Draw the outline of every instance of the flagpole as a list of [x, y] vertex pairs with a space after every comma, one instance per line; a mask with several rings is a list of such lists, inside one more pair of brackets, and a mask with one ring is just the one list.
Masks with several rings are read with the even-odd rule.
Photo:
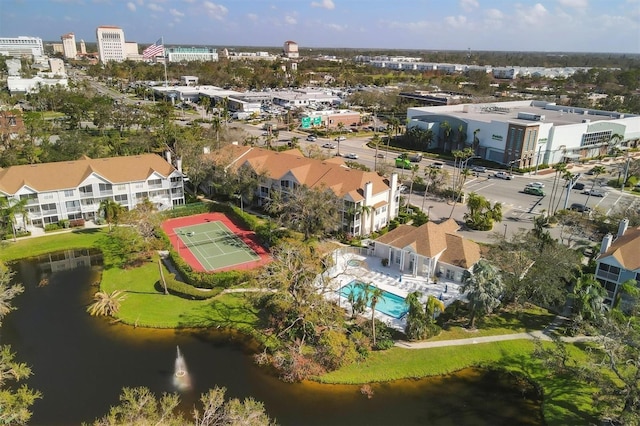
[[164, 45], [164, 41], [162, 36], [161, 39], [163, 50], [163, 61], [164, 65], [165, 81], [165, 87], [168, 87], [167, 68], [167, 57]]

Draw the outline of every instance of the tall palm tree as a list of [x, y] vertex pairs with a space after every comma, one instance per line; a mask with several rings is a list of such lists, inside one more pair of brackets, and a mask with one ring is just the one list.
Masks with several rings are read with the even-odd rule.
[[597, 166], [593, 167], [592, 171], [593, 177], [594, 175], [593, 181], [585, 202], [585, 206], [587, 206], [591, 193], [595, 186], [598, 176], [606, 172], [606, 168], [605, 167], [600, 165], [601, 166]]
[[470, 311], [469, 327], [474, 328], [476, 318], [490, 313], [501, 304], [500, 299], [504, 291], [504, 286], [501, 277], [497, 268], [487, 261], [482, 259], [475, 264], [471, 273], [465, 271], [462, 283], [463, 283], [461, 290], [466, 295], [469, 302]]
[[378, 172], [377, 171], [377, 167], [378, 151], [381, 140], [378, 134], [376, 132], [373, 137], [371, 141], [374, 145], [375, 146], [374, 165], [374, 171]]
[[448, 149], [450, 150], [450, 146], [447, 144], [450, 142], [450, 138], [452, 130], [451, 126], [448, 121], [444, 121], [440, 125], [442, 129], [444, 139], [443, 152], [447, 152], [447, 148]]
[[435, 321], [435, 317], [438, 312], [442, 313], [445, 311], [445, 307], [444, 303], [433, 295], [429, 295], [425, 305], [425, 313], [427, 320], [433, 323]]
[[566, 163], [557, 163], [552, 166], [555, 172], [554, 179], [552, 187], [551, 195], [549, 198], [549, 207], [548, 209], [549, 215], [553, 215], [555, 213], [553, 209], [553, 202], [557, 194], [558, 185], [559, 179], [560, 174], [565, 172], [567, 169]]
[[86, 310], [93, 316], [113, 316], [120, 310], [121, 302], [125, 300], [125, 296], [123, 295], [121, 290], [116, 290], [111, 293], [101, 291], [94, 293], [94, 302]]
[[593, 324], [598, 324], [603, 320], [607, 309], [605, 302], [605, 298], [607, 294], [605, 289], [596, 278], [594, 274], [586, 274], [581, 276], [577, 279], [573, 289], [572, 295], [574, 302], [574, 306], [578, 319], [582, 321], [586, 321]]
[[105, 199], [100, 202], [98, 213], [102, 215], [109, 226], [110, 232], [112, 228], [112, 224], [117, 224], [120, 214], [123, 210], [123, 207], [118, 203], [111, 199]]
[[425, 317], [425, 311], [419, 298], [421, 294], [417, 290], [408, 295], [405, 299], [408, 309], [406, 318], [405, 333], [410, 340], [423, 339], [427, 334], [427, 320]]
[[419, 170], [419, 166], [418, 164], [414, 164], [410, 166], [411, 176], [409, 191], [409, 196], [407, 204], [407, 211], [408, 213], [410, 203], [409, 201], [411, 198], [413, 186], [415, 179], [416, 174]]
[[377, 304], [380, 300], [384, 300], [383, 296], [384, 292], [383, 290], [375, 286], [370, 293], [370, 306], [372, 311], [371, 318], [372, 332], [373, 346], [376, 347], [376, 340], [375, 319], [375, 309]]
[[572, 185], [573, 180], [575, 179], [575, 175], [569, 171], [565, 171], [562, 178], [565, 182], [563, 189], [560, 195], [557, 200], [554, 212], [558, 210], [563, 194], [565, 195], [565, 203], [564, 207], [567, 208], [568, 199]]
[[0, 222], [5, 229], [10, 226], [14, 241], [16, 240], [16, 232], [17, 218], [19, 215], [22, 219], [23, 225], [26, 226], [26, 220], [28, 213], [26, 206], [28, 200], [25, 198], [19, 200], [14, 198], [0, 197]]

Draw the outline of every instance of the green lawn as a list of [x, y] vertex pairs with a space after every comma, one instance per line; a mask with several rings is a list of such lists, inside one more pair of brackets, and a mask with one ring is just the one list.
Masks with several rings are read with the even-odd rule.
[[[206, 300], [192, 300], [172, 295], [165, 295], [162, 288], [157, 285], [160, 278], [157, 260], [133, 269], [126, 269], [110, 268], [103, 271], [101, 289], [109, 293], [115, 290], [122, 290], [126, 297], [122, 304], [116, 318], [128, 324], [161, 328], [200, 327], [208, 327], [212, 326], [229, 327], [247, 331], [254, 328], [257, 322], [257, 313], [246, 303], [243, 293], [219, 295], [212, 299]], [[170, 274], [163, 265], [164, 275]]]
[[[423, 349], [405, 349], [395, 347], [387, 351], [371, 353], [365, 361], [347, 366], [317, 378], [322, 383], [359, 384], [388, 381], [407, 378], [418, 378], [448, 374], [465, 368], [478, 366], [497, 367], [520, 372], [541, 386], [544, 394], [543, 409], [545, 420], [548, 425], [587, 424], [595, 421], [591, 397], [595, 389], [570, 377], [563, 377], [549, 374], [532, 355], [534, 344], [529, 340], [514, 340], [473, 345]], [[585, 355], [576, 346], [570, 346], [571, 354], [578, 359]]]
[[68, 232], [58, 233], [35, 238], [27, 238], [16, 241], [3, 241], [0, 245], [0, 260], [5, 261], [9, 261], [36, 256], [52, 252], [71, 249], [75, 249], [98, 248], [98, 241], [109, 231], [104, 228], [95, 228], [91, 229], [81, 229]]

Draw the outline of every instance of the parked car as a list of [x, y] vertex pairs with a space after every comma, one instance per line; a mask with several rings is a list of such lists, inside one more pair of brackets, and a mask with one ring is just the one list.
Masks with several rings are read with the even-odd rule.
[[591, 211], [591, 208], [583, 204], [579, 203], [574, 203], [568, 208], [571, 210], [576, 211], [582, 213]]
[[349, 153], [345, 155], [345, 158], [352, 159], [358, 159], [358, 155], [354, 153]]
[[314, 135], [308, 135], [306, 139], [308, 141], [309, 141], [313, 142], [317, 140], [317, 137]]
[[583, 194], [592, 196], [597, 197], [603, 197], [606, 195], [605, 191], [604, 191], [600, 189], [587, 189], [582, 192]]
[[483, 166], [473, 166], [472, 168], [471, 166], [471, 171], [479, 173], [483, 173], [487, 171], [487, 168]]
[[336, 145], [331, 143], [326, 143], [321, 146], [324, 148], [331, 149], [335, 149], [336, 147]]
[[541, 182], [531, 182], [526, 185], [526, 187], [540, 188], [544, 188], [545, 184]]
[[346, 137], [344, 136], [338, 136], [340, 137], [336, 137], [334, 140], [338, 142], [345, 141], [346, 139]]
[[444, 165], [443, 163], [439, 162], [435, 162], [430, 165], [431, 168], [443, 169]]
[[524, 193], [539, 196], [544, 196], [545, 194], [542, 188], [531, 186], [525, 186], [524, 191]]
[[501, 171], [493, 174], [493, 177], [506, 180], [512, 180], [513, 178], [513, 177], [510, 173], [502, 171]]

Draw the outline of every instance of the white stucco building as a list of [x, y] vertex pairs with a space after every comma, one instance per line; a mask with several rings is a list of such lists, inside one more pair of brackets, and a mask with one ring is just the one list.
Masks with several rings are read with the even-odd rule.
[[429, 107], [408, 108], [408, 129], [415, 127], [433, 132], [429, 147], [447, 152], [472, 147], [477, 155], [484, 159], [521, 168], [534, 167], [540, 164], [553, 164], [561, 162], [571, 162], [606, 154], [614, 145], [637, 146], [640, 136], [640, 116], [631, 114], [564, 106], [542, 101], [515, 101], [477, 104], [465, 104]]
[[76, 43], [75, 37], [74, 33], [68, 33], [61, 36], [62, 43], [63, 47], [63, 54], [65, 58], [70, 59], [75, 59], [78, 53]]
[[20, 37], [0, 37], [0, 55], [12, 57], [30, 57], [32, 58], [44, 56], [44, 51], [42, 39], [38, 37], [18, 36]]

